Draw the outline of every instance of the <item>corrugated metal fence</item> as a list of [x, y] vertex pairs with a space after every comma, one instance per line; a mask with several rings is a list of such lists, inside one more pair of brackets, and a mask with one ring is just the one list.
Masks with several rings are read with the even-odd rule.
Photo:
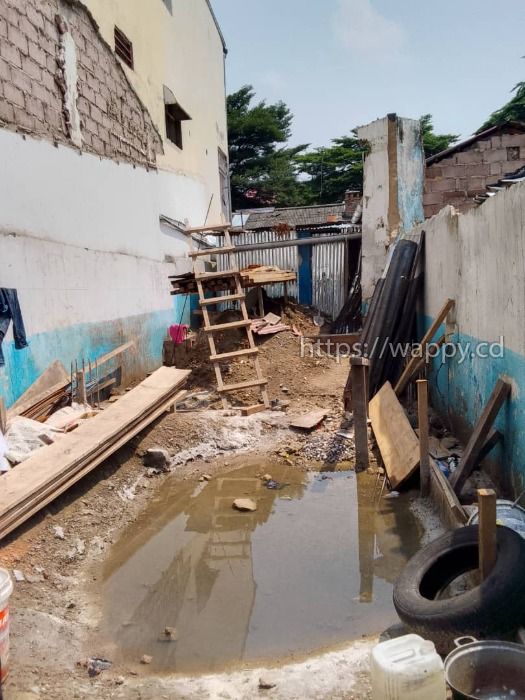
[[[316, 245], [312, 246], [311, 270], [312, 302], [319, 312], [332, 319], [336, 318], [345, 301], [348, 289], [348, 244], [345, 240], [330, 244]], [[301, 273], [298, 246], [254, 251], [238, 252], [237, 256], [241, 269], [253, 264], [276, 266], [282, 269], [290, 269], [296, 272], [299, 277]], [[234, 242], [238, 245], [260, 244], [297, 238], [297, 232], [293, 231], [284, 235], [271, 231], [251, 231], [235, 236]], [[284, 292], [282, 284], [265, 286], [266, 293], [271, 297], [282, 297]], [[288, 286], [288, 293], [291, 298], [298, 299], [298, 282], [290, 282]], [[218, 256], [218, 267], [223, 270], [228, 268], [227, 256]], [[340, 232], [319, 234], [313, 231], [311, 235], [328, 237]], [[222, 239], [218, 239], [218, 244], [222, 246]]]

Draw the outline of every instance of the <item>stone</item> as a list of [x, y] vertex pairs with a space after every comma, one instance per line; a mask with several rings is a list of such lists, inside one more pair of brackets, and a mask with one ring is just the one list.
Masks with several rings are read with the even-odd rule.
[[60, 526], [54, 526], [53, 528], [54, 534], [57, 539], [64, 540], [65, 536], [63, 528]]
[[146, 654], [141, 657], [140, 662], [141, 664], [148, 665], [152, 663], [153, 659], [153, 657], [149, 655]]
[[207, 474], [203, 474], [199, 479], [200, 482], [207, 482], [211, 480], [212, 479], [211, 475]]
[[233, 504], [233, 508], [234, 508], [240, 511], [247, 512], [253, 512], [257, 510], [257, 506], [256, 502], [251, 499], [247, 498], [240, 498], [234, 500]]
[[15, 579], [15, 581], [20, 582], [22, 582], [26, 580], [24, 575], [23, 572], [17, 569], [13, 569], [13, 575]]
[[265, 482], [272, 481], [273, 479], [273, 477], [269, 474], [265, 474], [262, 478], [263, 481]]
[[143, 458], [143, 462], [146, 467], [158, 469], [164, 472], [169, 471], [171, 461], [169, 453], [165, 450], [161, 448], [149, 448]]
[[270, 676], [262, 676], [259, 680], [259, 689], [264, 690], [269, 690], [275, 688], [277, 684], [274, 678]]

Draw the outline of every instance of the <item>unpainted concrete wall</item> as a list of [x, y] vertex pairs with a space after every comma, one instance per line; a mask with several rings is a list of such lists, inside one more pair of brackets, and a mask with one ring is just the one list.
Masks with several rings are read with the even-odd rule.
[[424, 160], [419, 121], [390, 115], [358, 129], [358, 137], [368, 142], [369, 151], [365, 159], [364, 173], [362, 233], [362, 279], [363, 299], [366, 305], [372, 296], [377, 281], [384, 271], [390, 245], [398, 235], [403, 235], [423, 220]]

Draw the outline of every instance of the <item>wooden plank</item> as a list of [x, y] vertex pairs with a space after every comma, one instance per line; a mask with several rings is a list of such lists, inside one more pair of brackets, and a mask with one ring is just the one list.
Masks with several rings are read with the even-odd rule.
[[459, 493], [478, 462], [491, 428], [502, 406], [509, 396], [511, 389], [510, 383], [500, 378], [497, 382], [491, 395], [476, 425], [458, 466], [456, 470], [451, 477], [450, 482], [456, 493]]
[[222, 303], [233, 301], [237, 301], [245, 298], [245, 294], [244, 293], [240, 294], [236, 294], [226, 295], [218, 297], [213, 297], [202, 299], [199, 302], [201, 306], [207, 306]]
[[188, 392], [182, 391], [172, 396], [153, 411], [147, 414], [141, 421], [134, 424], [127, 433], [109, 447], [101, 451], [86, 465], [72, 473], [68, 473], [61, 481], [52, 483], [53, 485], [42, 491], [25, 504], [24, 508], [16, 512], [8, 522], [0, 521], [0, 540], [67, 490], [87, 474], [102, 463], [165, 412], [172, 405], [186, 396]]
[[267, 379], [262, 378], [260, 379], [254, 379], [239, 383], [235, 384], [228, 385], [224, 385], [218, 389], [219, 393], [225, 392], [229, 392], [260, 386], [267, 384]]
[[270, 325], [274, 326], [275, 325], [279, 324], [281, 321], [281, 316], [279, 316], [275, 314], [270, 312], [264, 316], [262, 320], [263, 320]]
[[429, 428], [428, 405], [428, 384], [427, 380], [417, 380], [418, 411], [419, 442], [420, 468], [420, 487], [422, 496], [427, 497], [430, 492], [430, 469], [429, 446]]
[[97, 359], [97, 365], [99, 366], [106, 363], [112, 359], [135, 347], [137, 341], [133, 340], [125, 343]]
[[259, 351], [258, 348], [245, 348], [240, 350], [212, 355], [210, 355], [210, 360], [213, 362], [222, 361], [227, 359], [234, 358], [241, 356], [253, 355], [257, 355]]
[[195, 258], [203, 256], [212, 255], [221, 255], [228, 254], [236, 250], [235, 246], [225, 246], [223, 247], [216, 247], [193, 251], [188, 252], [188, 256], [191, 258]]
[[7, 417], [4, 399], [0, 396], [0, 432], [5, 435], [7, 423]]
[[205, 226], [197, 227], [192, 227], [184, 229], [183, 233], [189, 234], [205, 232], [222, 231], [226, 231], [232, 228], [232, 224], [225, 224], [221, 223], [221, 224]]
[[485, 580], [493, 569], [496, 562], [497, 554], [497, 499], [495, 491], [491, 489], [478, 489], [478, 496], [479, 524], [478, 533], [479, 567], [482, 581]]
[[18, 399], [9, 409], [8, 416], [20, 415], [21, 411], [18, 410], [21, 405], [30, 406], [37, 402], [46, 391], [60, 383], [64, 386], [69, 382], [69, 375], [61, 362], [55, 360], [38, 378]]
[[225, 270], [214, 272], [207, 272], [195, 273], [195, 279], [205, 282], [208, 280], [212, 280], [224, 278], [230, 278], [235, 276], [239, 274], [239, 270], [231, 269], [229, 270]]
[[0, 521], [14, 508], [32, 494], [59, 477], [61, 473], [90, 456], [94, 450], [105, 443], [110, 444], [118, 440], [132, 421], [140, 418], [156, 408], [158, 404], [171, 395], [190, 374], [190, 370], [179, 370], [172, 368], [162, 367], [128, 393], [122, 396], [118, 402], [109, 406], [104, 412], [85, 422], [73, 433], [64, 436], [52, 445], [43, 448], [12, 470], [0, 477]]
[[373, 430], [384, 462], [387, 475], [391, 485], [394, 489], [405, 480], [412, 475], [419, 465], [419, 443], [416, 435], [390, 383], [386, 382], [369, 403], [369, 412]]
[[244, 320], [227, 323], [214, 325], [206, 325], [204, 329], [207, 333], [214, 332], [223, 331], [238, 328], [247, 327], [252, 325], [252, 321], [248, 319], [249, 320]]
[[368, 427], [368, 384], [369, 360], [362, 357], [351, 357], [351, 372], [350, 372], [352, 392], [352, 406], [354, 422], [355, 447], [356, 461], [356, 471], [365, 471], [369, 466]]
[[329, 411], [325, 409], [310, 411], [309, 413], [297, 416], [291, 419], [289, 425], [294, 428], [305, 430], [311, 430], [321, 423], [328, 414], [329, 416]]
[[444, 520], [450, 527], [455, 528], [463, 526], [467, 523], [468, 517], [464, 509], [461, 505], [448, 480], [441, 471], [435, 461], [431, 457], [430, 462], [431, 490], [431, 494], [434, 504], [438, 507], [440, 514]]
[[503, 442], [503, 434], [499, 431], [495, 429], [491, 429], [483, 446], [479, 456], [479, 462], [482, 462], [494, 448], [498, 443]]
[[[425, 334], [420, 344], [424, 354], [426, 347], [431, 341], [448, 314], [455, 304], [455, 300], [448, 299]], [[395, 387], [395, 392], [398, 396], [403, 392], [409, 382], [415, 373], [415, 368], [420, 364], [421, 356], [413, 356], [409, 361]]]
[[251, 406], [241, 408], [241, 412], [242, 416], [248, 416], [264, 411], [267, 407], [262, 403], [260, 404], [255, 404]]

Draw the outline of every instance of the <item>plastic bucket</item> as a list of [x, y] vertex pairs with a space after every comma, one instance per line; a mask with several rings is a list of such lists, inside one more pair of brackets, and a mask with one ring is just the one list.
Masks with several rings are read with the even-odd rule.
[[0, 682], [3, 683], [9, 671], [9, 628], [10, 624], [9, 615], [9, 599], [13, 591], [13, 584], [8, 571], [4, 569], [0, 568], [0, 664]]

